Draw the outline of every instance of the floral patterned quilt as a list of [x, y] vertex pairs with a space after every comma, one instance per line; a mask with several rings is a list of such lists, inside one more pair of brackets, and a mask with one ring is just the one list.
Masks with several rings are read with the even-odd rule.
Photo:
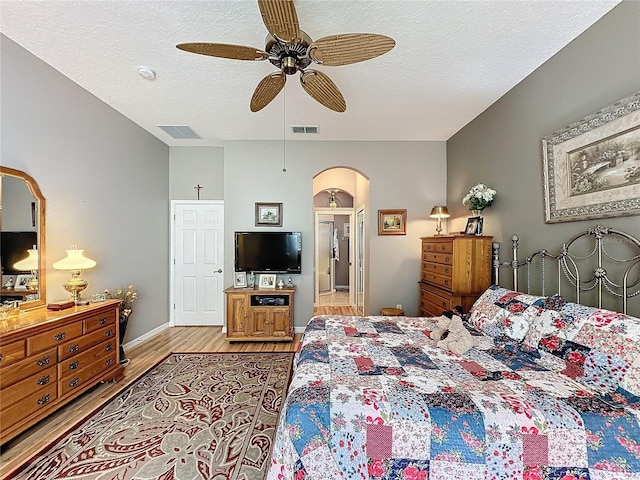
[[640, 403], [621, 406], [607, 402], [573, 379], [557, 372], [539, 358], [506, 344], [495, 344], [490, 341], [459, 356], [437, 348], [428, 335], [436, 324], [428, 318], [386, 317], [316, 316], [310, 320], [295, 362], [295, 371], [280, 419], [268, 479], [362, 479], [451, 480], [455, 479], [640, 480]]

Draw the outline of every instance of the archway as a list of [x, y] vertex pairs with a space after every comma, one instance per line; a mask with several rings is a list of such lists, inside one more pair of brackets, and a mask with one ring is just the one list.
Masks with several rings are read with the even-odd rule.
[[[317, 173], [313, 179], [314, 211], [314, 307], [335, 305], [340, 306], [347, 304], [361, 314], [369, 311], [369, 302], [367, 293], [369, 289], [368, 273], [369, 269], [368, 247], [369, 243], [369, 227], [366, 213], [369, 209], [370, 187], [368, 177], [361, 172], [349, 167], [333, 167]], [[344, 279], [345, 269], [348, 273], [348, 280]]]

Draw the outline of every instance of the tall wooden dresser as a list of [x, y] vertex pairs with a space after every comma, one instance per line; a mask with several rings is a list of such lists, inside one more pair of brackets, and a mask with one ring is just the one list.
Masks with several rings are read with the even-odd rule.
[[453, 236], [444, 236], [422, 237], [421, 276], [419, 286], [419, 316], [439, 316], [444, 311], [450, 310], [457, 306], [461, 306], [465, 312], [469, 310], [477, 298], [491, 285], [492, 237], [488, 236], [476, 236], [457, 235]]
[[57, 311], [49, 311], [42, 307], [24, 312], [17, 316], [0, 319], [0, 444], [4, 443], [89, 389], [102, 381], [116, 381], [123, 378], [123, 366], [118, 363], [119, 344], [118, 325], [119, 300], [110, 300], [103, 302]]

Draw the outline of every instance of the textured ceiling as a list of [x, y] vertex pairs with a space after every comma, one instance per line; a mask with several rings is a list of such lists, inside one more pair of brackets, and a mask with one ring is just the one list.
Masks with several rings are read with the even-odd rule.
[[[347, 100], [346, 113], [331, 112], [304, 93], [297, 76], [289, 76], [284, 91], [262, 111], [251, 114], [248, 103], [259, 80], [276, 69], [268, 62], [235, 61], [191, 54], [174, 48], [177, 43], [202, 41], [239, 44], [263, 49], [267, 32], [255, 0], [95, 0], [21, 1], [0, 0], [0, 31], [169, 145], [222, 145], [226, 140], [265, 139], [295, 139], [368, 141], [373, 140], [446, 140], [558, 51], [608, 12], [620, 0], [367, 0], [298, 0], [296, 6], [300, 27], [314, 39], [338, 33], [379, 33], [395, 38], [396, 47], [383, 56], [362, 63], [337, 67], [314, 67], [329, 75]], [[202, 140], [174, 140], [157, 125], [189, 125], [202, 136]], [[291, 135], [289, 125], [318, 125], [318, 135]], [[158, 72], [155, 82], [141, 78], [136, 70], [142, 65], [153, 67]]]

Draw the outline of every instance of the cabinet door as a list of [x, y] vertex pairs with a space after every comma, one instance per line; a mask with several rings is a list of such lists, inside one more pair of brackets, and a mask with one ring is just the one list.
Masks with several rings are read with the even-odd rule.
[[273, 308], [271, 314], [272, 314], [271, 329], [270, 335], [278, 337], [292, 336], [291, 327], [290, 316], [290, 312], [289, 308]]
[[248, 297], [244, 295], [229, 294], [227, 300], [228, 315], [227, 316], [227, 337], [242, 336], [249, 334], [249, 326], [247, 320], [247, 309]]
[[269, 336], [270, 334], [272, 319], [271, 321], [273, 307], [253, 307], [251, 313], [251, 322], [250, 320], [251, 330], [250, 335], [257, 337]]

